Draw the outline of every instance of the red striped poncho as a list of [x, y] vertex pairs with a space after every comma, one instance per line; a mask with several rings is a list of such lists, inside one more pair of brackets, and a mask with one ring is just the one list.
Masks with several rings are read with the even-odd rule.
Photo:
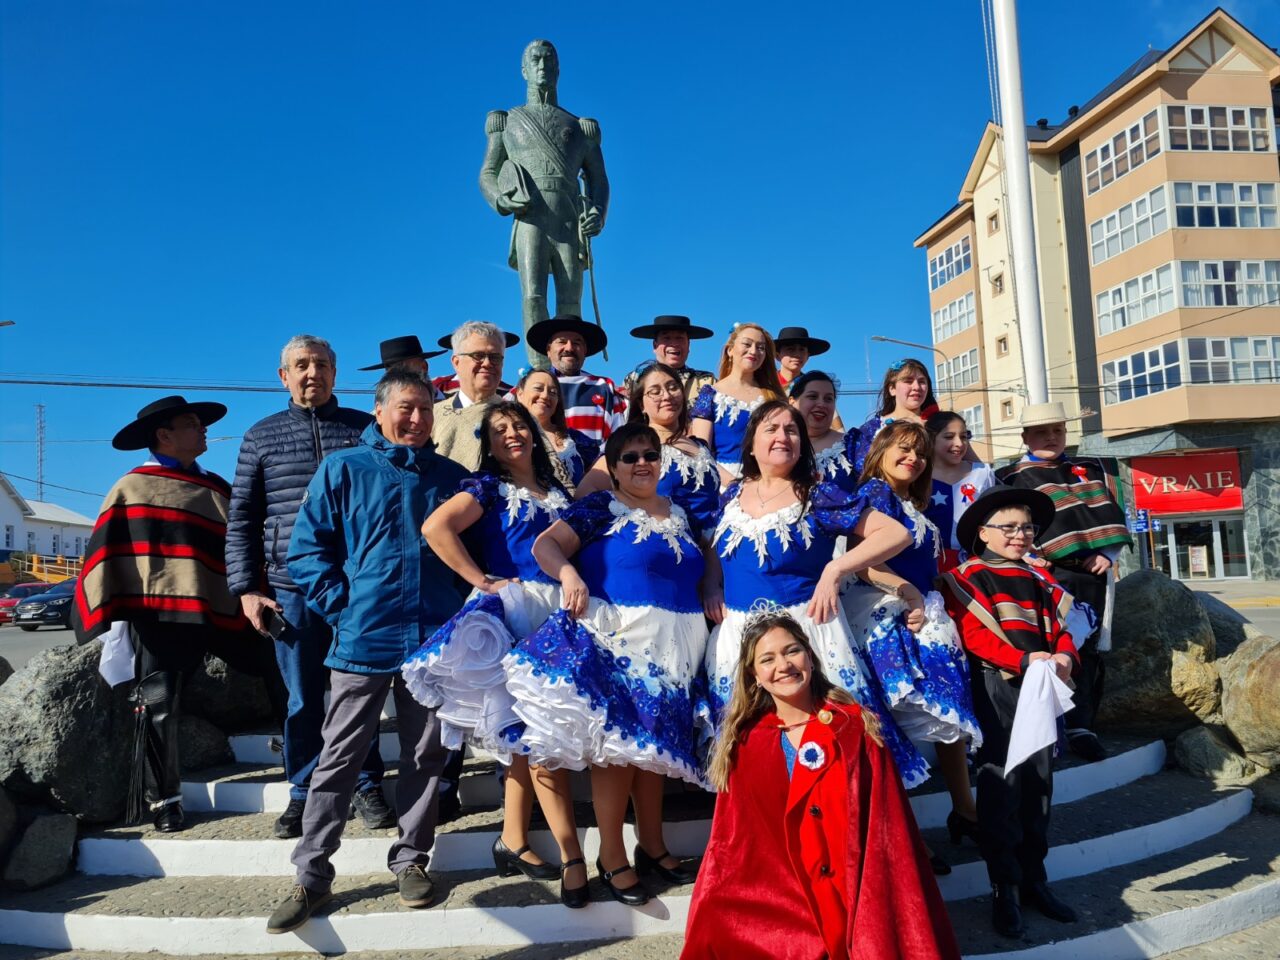
[[238, 601], [230, 593], [226, 581], [225, 546], [230, 487], [224, 479], [212, 473], [196, 474], [159, 465], [143, 465], [123, 476], [107, 494], [94, 528], [75, 595], [77, 632], [83, 643], [100, 636], [115, 621], [151, 621], [213, 626], [234, 631], [245, 626]]

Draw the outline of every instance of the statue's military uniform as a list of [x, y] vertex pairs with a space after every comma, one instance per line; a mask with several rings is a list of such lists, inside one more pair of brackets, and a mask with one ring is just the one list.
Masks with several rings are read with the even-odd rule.
[[[528, 207], [516, 217], [512, 233], [509, 263], [520, 272], [525, 332], [534, 324], [549, 317], [546, 300], [548, 272], [555, 276], [556, 314], [580, 315], [585, 250], [579, 232], [579, 217], [588, 206], [597, 208], [602, 222], [608, 205], [608, 184], [600, 148], [600, 131], [596, 120], [576, 117], [554, 104], [530, 104], [507, 111], [492, 111], [486, 118], [487, 149], [480, 176], [481, 193], [499, 214], [507, 213], [498, 206], [498, 196], [528, 200]], [[585, 180], [585, 198], [579, 187], [579, 173]], [[531, 359], [545, 361], [531, 353]]]

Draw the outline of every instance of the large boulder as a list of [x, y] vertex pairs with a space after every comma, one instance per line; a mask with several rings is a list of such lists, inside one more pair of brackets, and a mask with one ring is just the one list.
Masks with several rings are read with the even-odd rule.
[[1257, 766], [1240, 754], [1225, 736], [1211, 725], [1201, 725], [1182, 732], [1175, 740], [1175, 756], [1179, 766], [1192, 775], [1212, 780], [1229, 781], [1248, 779], [1261, 772]]
[[83, 646], [55, 647], [36, 656], [0, 688], [0, 784], [21, 798], [48, 805], [92, 823], [115, 820], [123, 813], [126, 799], [134, 722], [128, 698], [130, 684], [109, 688], [96, 671], [101, 644], [97, 641]]
[[230, 667], [225, 661], [211, 655], [206, 657], [202, 667], [191, 674], [184, 685], [182, 695], [183, 712], [203, 718], [226, 733], [244, 732], [259, 729], [266, 723], [272, 720], [273, 714], [263, 680]]
[[13, 668], [5, 658], [0, 657], [0, 686], [12, 676], [14, 672]]
[[1100, 726], [1154, 736], [1170, 736], [1199, 723], [1218, 711], [1220, 700], [1219, 678], [1214, 665], [1216, 643], [1211, 621], [1191, 590], [1160, 572], [1145, 570], [1131, 574], [1117, 582], [1113, 620], [1113, 646], [1106, 658], [1106, 684], [1098, 719]]
[[1280, 641], [1264, 635], [1258, 635], [1247, 640], [1229, 657], [1219, 663], [1222, 685], [1222, 710], [1224, 722], [1249, 759], [1269, 769], [1280, 769], [1280, 647]]
[[50, 884], [62, 878], [69, 871], [77, 835], [77, 823], [75, 818], [67, 814], [43, 814], [35, 817], [27, 826], [9, 856], [3, 871], [3, 887], [15, 890], [30, 890]]
[[1197, 601], [1204, 610], [1209, 620], [1216, 644], [1216, 657], [1219, 662], [1234, 653], [1239, 646], [1249, 639], [1262, 634], [1244, 615], [1205, 589], [1195, 589], [1193, 593]]
[[192, 771], [233, 762], [234, 757], [227, 735], [202, 717], [185, 714], [179, 718], [179, 755], [183, 771]]

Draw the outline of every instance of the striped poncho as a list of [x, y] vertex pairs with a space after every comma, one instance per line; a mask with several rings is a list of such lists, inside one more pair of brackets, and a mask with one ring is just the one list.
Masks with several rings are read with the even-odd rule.
[[75, 596], [77, 632], [83, 643], [102, 635], [114, 621], [146, 621], [204, 625], [233, 630], [244, 626], [239, 603], [228, 591], [225, 562], [226, 525], [231, 488], [223, 478], [211, 473], [193, 473], [156, 464], [137, 467], [119, 480], [107, 494], [90, 539]]
[[1052, 461], [1026, 458], [997, 471], [998, 480], [1010, 486], [1038, 490], [1052, 498], [1056, 510], [1053, 522], [1037, 535], [1036, 546], [1042, 555], [1053, 561], [1063, 561], [1076, 555], [1102, 552], [1110, 547], [1132, 546], [1117, 480], [1118, 466], [1113, 458], [1060, 458]]

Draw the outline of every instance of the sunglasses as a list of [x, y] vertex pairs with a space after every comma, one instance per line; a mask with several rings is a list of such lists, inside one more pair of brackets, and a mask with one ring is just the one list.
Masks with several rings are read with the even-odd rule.
[[650, 464], [658, 462], [661, 456], [658, 451], [649, 450], [642, 453], [635, 451], [629, 451], [624, 453], [619, 456], [619, 461], [624, 464], [631, 465], [635, 465], [643, 459], [644, 462]]

